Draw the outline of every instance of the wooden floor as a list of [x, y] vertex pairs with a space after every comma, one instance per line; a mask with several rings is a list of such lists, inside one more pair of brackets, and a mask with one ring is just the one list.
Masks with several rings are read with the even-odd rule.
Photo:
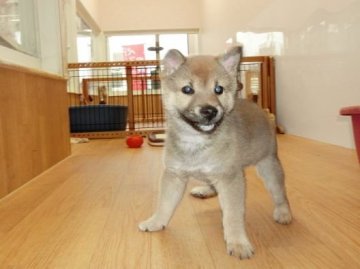
[[[217, 198], [198, 200], [186, 194], [168, 228], [162, 232], [144, 233], [138, 231], [137, 224], [152, 213], [156, 201], [158, 181], [162, 168], [162, 149], [145, 145], [140, 149], [127, 149], [123, 139], [93, 140], [86, 144], [73, 145], [73, 154], [68, 158], [14, 193], [0, 201], [0, 268], [69, 268], [73, 269], [86, 268], [112, 269], [173, 268], [189, 269], [196, 268], [307, 268], [360, 268], [360, 167], [357, 162], [355, 151], [282, 134], [279, 138], [280, 156], [286, 171], [288, 192], [295, 220], [290, 226], [282, 226], [272, 221], [272, 207], [269, 196], [252, 168], [248, 170], [247, 229], [256, 251], [255, 256], [250, 260], [241, 260], [227, 256], [223, 239], [220, 210]], [[189, 188], [196, 183], [191, 181]]]

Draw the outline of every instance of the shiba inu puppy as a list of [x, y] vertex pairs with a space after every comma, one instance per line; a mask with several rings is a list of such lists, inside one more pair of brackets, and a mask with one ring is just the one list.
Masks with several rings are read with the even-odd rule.
[[223, 216], [224, 237], [226, 242], [228, 254], [241, 258], [249, 258], [254, 254], [254, 249], [248, 238], [245, 227], [245, 186], [244, 167], [251, 165], [255, 165], [259, 174], [264, 180], [266, 186], [272, 196], [275, 207], [273, 215], [276, 222], [283, 224], [291, 223], [292, 217], [284, 185], [284, 175], [282, 167], [277, 155], [277, 147], [275, 131], [262, 109], [252, 102], [237, 97], [237, 72], [241, 54], [241, 47], [235, 47], [220, 57], [204, 56], [197, 56], [186, 58], [178, 50], [170, 50], [163, 60], [164, 70], [162, 77], [162, 84], [164, 88], [163, 100], [167, 119], [167, 138], [165, 144], [165, 169], [162, 177], [160, 194], [157, 208], [153, 216], [138, 225], [141, 231], [156, 231], [164, 229], [168, 223], [183, 195], [187, 182], [190, 177], [203, 181], [208, 185], [192, 189], [192, 195], [200, 197], [210, 197], [218, 194]]

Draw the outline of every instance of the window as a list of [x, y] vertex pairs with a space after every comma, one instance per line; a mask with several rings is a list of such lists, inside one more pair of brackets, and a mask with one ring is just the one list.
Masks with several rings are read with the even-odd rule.
[[[183, 53], [186, 56], [190, 54], [197, 53], [197, 33], [164, 33], [142, 34], [112, 35], [107, 37], [108, 60], [111, 61], [144, 60], [151, 60], [162, 59], [169, 49], [177, 49]], [[160, 47], [163, 48], [158, 52], [153, 48]]]
[[188, 35], [186, 34], [160, 34], [159, 37], [159, 45], [164, 48], [160, 52], [160, 59], [163, 59], [168, 50], [173, 49], [177, 49], [183, 54], [186, 56], [189, 54], [188, 46]]
[[156, 41], [155, 35], [120, 35], [116, 36], [108, 36], [108, 59], [111, 61], [117, 61], [140, 60], [155, 60], [156, 56], [153, 52], [149, 51], [148, 48], [154, 46]]
[[84, 22], [85, 21], [78, 16], [77, 17], [77, 52], [78, 62], [91, 62], [92, 60], [92, 31], [90, 27]]
[[[159, 33], [129, 34], [107, 35], [107, 57], [108, 61], [114, 61], [153, 60], [162, 59], [169, 49], [177, 49], [182, 52], [185, 56], [197, 53], [197, 33], [193, 32], [192, 33], [185, 32], [181, 33]], [[144, 84], [147, 91], [152, 93], [152, 94], [161, 92], [160, 85], [155, 83], [151, 79], [147, 79], [145, 83], [140, 79], [133, 81], [133, 89], [144, 89]], [[110, 96], [124, 95], [127, 91], [126, 83], [123, 81], [117, 81], [108, 86]], [[135, 75], [141, 76], [145, 74], [151, 75], [155, 75], [159, 73], [159, 67], [154, 65], [153, 70], [141, 68], [134, 68], [132, 72]], [[110, 74], [118, 76], [125, 76], [125, 68], [110, 68]], [[140, 94], [142, 91], [135, 91], [135, 94]], [[160, 47], [160, 50], [155, 49]]]
[[36, 28], [35, 5], [34, 0], [0, 0], [0, 45], [12, 49], [25, 53], [32, 56], [39, 56], [38, 32]]

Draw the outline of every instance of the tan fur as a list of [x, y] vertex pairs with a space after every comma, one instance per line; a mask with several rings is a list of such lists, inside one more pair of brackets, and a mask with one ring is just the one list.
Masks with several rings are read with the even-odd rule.
[[[275, 132], [265, 113], [254, 103], [236, 97], [237, 84], [236, 77], [241, 52], [241, 48], [235, 48], [220, 57], [204, 56], [198, 56], [186, 58], [179, 52], [175, 50], [169, 51], [164, 60], [165, 68], [162, 81], [164, 89], [164, 103], [168, 125], [165, 152], [165, 170], [162, 177], [159, 201], [157, 209], [153, 216], [139, 225], [141, 231], [157, 231], [165, 228], [182, 197], [189, 177], [193, 177], [209, 185], [193, 190], [193, 194], [202, 197], [209, 197], [218, 193], [223, 216], [224, 236], [229, 254], [242, 258], [252, 257], [254, 249], [247, 236], [245, 228], [245, 179], [243, 170], [246, 166], [255, 165], [266, 186], [272, 195], [275, 206], [274, 215], [275, 221], [284, 224], [290, 223], [292, 218], [285, 190], [283, 169], [277, 155], [277, 149]], [[210, 108], [210, 112], [216, 111], [211, 119], [204, 116], [204, 108]], [[186, 95], [181, 88], [191, 85], [194, 92]], [[215, 85], [221, 85], [224, 90], [220, 95], [214, 92]]]

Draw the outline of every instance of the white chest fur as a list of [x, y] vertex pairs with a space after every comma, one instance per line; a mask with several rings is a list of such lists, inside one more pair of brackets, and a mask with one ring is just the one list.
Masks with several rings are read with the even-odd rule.
[[233, 157], [234, 150], [229, 148], [229, 146], [225, 143], [207, 135], [185, 135], [173, 142], [167, 151], [166, 157], [165, 159], [167, 167], [178, 172], [196, 176], [196, 175], [205, 176], [209, 174], [220, 173], [224, 170], [228, 169], [229, 161]]

